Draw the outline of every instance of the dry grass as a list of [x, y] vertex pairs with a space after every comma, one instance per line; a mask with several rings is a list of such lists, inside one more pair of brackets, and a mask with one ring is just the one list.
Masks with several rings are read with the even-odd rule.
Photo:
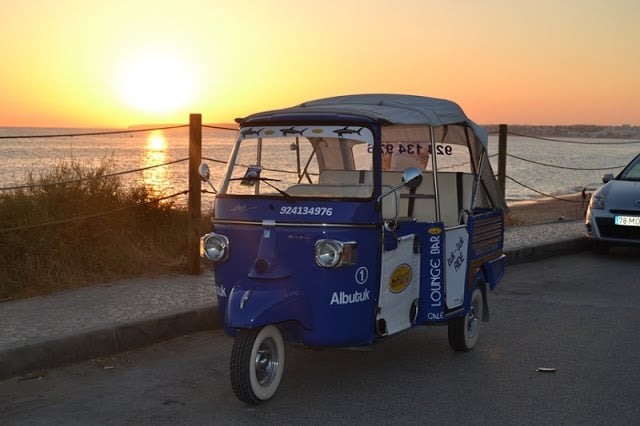
[[[0, 301], [43, 295], [58, 291], [116, 279], [174, 272], [186, 272], [187, 233], [188, 211], [176, 208], [172, 203], [151, 202], [149, 191], [142, 187], [128, 189], [123, 187], [118, 177], [104, 177], [114, 165], [108, 159], [96, 168], [72, 161], [61, 163], [50, 172], [37, 178], [29, 175], [27, 181], [31, 188], [0, 193]], [[547, 199], [530, 202], [512, 203], [506, 217], [506, 226], [514, 226], [583, 219], [586, 206], [579, 194], [563, 197], [572, 202], [553, 199]], [[209, 230], [206, 218], [202, 225], [203, 234]], [[65, 184], [53, 183], [83, 179]]]
[[[100, 177], [108, 173], [112, 163], [107, 161], [95, 168], [72, 162], [63, 162], [48, 174], [35, 178], [29, 174], [27, 181], [31, 188], [0, 193], [0, 301], [29, 297], [126, 277], [186, 270], [184, 256], [187, 251], [187, 227], [188, 215], [186, 210], [176, 209], [174, 204], [151, 201], [149, 192], [143, 187], [128, 189], [123, 187], [118, 177]], [[49, 185], [53, 183], [88, 178], [96, 178], [64, 184]]]

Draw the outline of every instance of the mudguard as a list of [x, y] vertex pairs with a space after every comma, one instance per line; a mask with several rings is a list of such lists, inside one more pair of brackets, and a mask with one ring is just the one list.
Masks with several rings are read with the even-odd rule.
[[299, 289], [283, 286], [275, 282], [269, 282], [268, 284], [248, 285], [252, 283], [243, 283], [235, 285], [229, 295], [225, 318], [226, 326], [232, 328], [251, 328], [288, 321], [298, 321], [304, 328], [311, 329], [310, 310], [307, 302]]
[[482, 267], [488, 283], [491, 290], [493, 290], [504, 275], [506, 262], [506, 255], [502, 254], [496, 258], [485, 263]]

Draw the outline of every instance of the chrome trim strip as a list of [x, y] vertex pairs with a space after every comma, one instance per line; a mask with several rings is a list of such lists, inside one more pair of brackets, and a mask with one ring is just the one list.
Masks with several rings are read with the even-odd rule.
[[[358, 228], [375, 229], [380, 228], [384, 225], [382, 223], [376, 224], [358, 224], [326, 223], [316, 223], [318, 224], [308, 223], [280, 222], [275, 221], [269, 226], [282, 227], [326, 227], [349, 228]], [[264, 221], [247, 221], [241, 220], [219, 219], [213, 219], [212, 221], [213, 225], [218, 224], [250, 225], [264, 227]]]

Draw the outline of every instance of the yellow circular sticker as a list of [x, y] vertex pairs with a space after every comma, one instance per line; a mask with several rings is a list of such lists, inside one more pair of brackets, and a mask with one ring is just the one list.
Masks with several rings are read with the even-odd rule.
[[442, 230], [441, 228], [437, 227], [433, 227], [428, 229], [428, 233], [432, 235], [437, 235], [441, 234]]
[[411, 281], [412, 275], [412, 271], [411, 267], [407, 264], [401, 264], [392, 272], [389, 283], [389, 288], [391, 292], [395, 293], [399, 293], [406, 289]]

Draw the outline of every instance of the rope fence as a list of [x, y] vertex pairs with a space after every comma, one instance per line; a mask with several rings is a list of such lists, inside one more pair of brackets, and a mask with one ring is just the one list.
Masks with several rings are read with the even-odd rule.
[[188, 127], [188, 125], [176, 125], [174, 126], [170, 126], [151, 128], [110, 131], [93, 132], [77, 133], [55, 134], [24, 135], [4, 135], [0, 136], [0, 139], [24, 139], [47, 138], [69, 137], [86, 136], [98, 136], [119, 134], [136, 133], [147, 132], [151, 131], [175, 129]]
[[525, 184], [522, 183], [508, 175], [506, 175], [506, 178], [515, 183], [529, 190], [545, 197], [554, 199], [565, 202], [574, 203], [582, 203], [585, 201], [577, 200], [571, 200], [565, 199], [560, 197], [545, 193]]
[[[562, 144], [568, 144], [598, 146], [627, 145], [639, 144], [640, 140], [606, 141], [594, 141], [574, 140], [566, 138], [561, 139], [529, 135], [517, 132], [509, 131], [507, 135]], [[597, 167], [577, 167], [552, 164], [526, 158], [506, 152], [504, 157], [508, 157], [539, 166], [544, 167], [582, 172], [619, 170], [627, 164], [621, 165]], [[510, 181], [536, 194], [557, 200], [570, 203], [585, 203], [586, 189], [583, 189], [582, 200], [571, 200], [541, 191], [514, 178], [505, 173], [504, 177]], [[496, 132], [489, 133], [493, 135], [499, 134]]]
[[547, 163], [540, 162], [528, 159], [512, 154], [506, 153], [507, 157], [515, 158], [516, 159], [534, 164], [542, 166], [561, 169], [579, 171], [601, 171], [619, 169], [625, 166], [623, 165], [619, 165], [611, 167], [586, 168], [580, 168], [565, 166], [556, 165]]
[[[0, 136], [0, 139], [21, 139], [50, 138], [113, 135], [117, 134], [136, 133], [175, 129], [189, 127], [189, 124], [149, 128], [77, 133], [47, 134]], [[187, 161], [188, 157], [163, 163], [91, 177], [58, 182], [0, 187], [0, 192], [27, 189], [38, 187], [73, 184], [89, 180], [119, 176], [171, 165]], [[0, 228], [0, 233], [61, 224], [88, 219], [115, 213], [141, 205], [158, 202], [187, 194], [190, 190], [184, 190], [173, 194], [148, 200], [143, 203], [87, 215], [37, 224], [7, 228]], [[603, 141], [595, 142], [548, 138], [528, 135], [509, 131], [509, 135], [559, 143], [590, 145], [620, 145], [639, 144], [640, 140], [618, 141]], [[526, 158], [514, 154], [506, 153], [507, 157], [545, 167], [577, 171], [603, 171], [619, 169], [625, 165], [586, 168], [557, 165]], [[510, 176], [504, 175], [510, 181], [539, 195], [567, 202], [582, 202], [577, 200], [568, 200], [539, 190]], [[204, 124], [200, 127], [218, 130], [237, 131], [237, 128]], [[225, 165], [227, 160], [204, 157], [200, 157], [204, 160]], [[201, 189], [202, 193], [214, 194], [211, 190]], [[282, 172], [288, 171], [278, 170]]]
[[204, 125], [204, 124], [200, 127], [214, 129], [219, 130], [223, 130], [236, 131], [239, 129], [237, 128], [233, 128], [225, 127], [210, 125]]
[[513, 132], [509, 132], [509, 135], [522, 137], [534, 139], [559, 143], [573, 144], [588, 145], [619, 145], [640, 144], [640, 140], [618, 141], [601, 141], [597, 142], [581, 141], [577, 141], [565, 139], [559, 139], [543, 137], [527, 135]]
[[168, 162], [135, 169], [111, 173], [93, 177], [83, 178], [65, 181], [53, 182], [37, 184], [6, 187], [0, 187], [0, 191], [24, 189], [32, 189], [38, 187], [44, 187], [77, 183], [92, 180], [117, 176], [143, 171], [155, 168], [162, 167], [186, 161], [190, 158], [184, 158]]
[[[107, 131], [94, 132], [72, 133], [48, 134], [22, 135], [0, 135], [0, 139], [34, 139], [91, 136], [105, 136], [118, 134], [137, 133], [176, 129], [190, 127], [187, 123], [186, 125], [179, 125], [149, 128]], [[70, 184], [96, 179], [118, 176], [166, 166], [190, 160], [188, 157], [159, 164], [133, 169], [87, 178], [56, 182], [37, 184], [0, 187], [0, 191], [6, 191], [24, 189], [32, 189], [38, 187], [43, 187]], [[237, 131], [237, 128], [226, 127], [211, 125], [201, 125], [205, 128], [218, 130]], [[222, 164], [226, 164], [227, 160], [220, 160], [204, 157], [201, 158], [205, 160]]]
[[6, 228], [0, 228], [0, 233], [25, 230], [39, 228], [54, 225], [58, 225], [70, 223], [94, 218], [104, 216], [150, 204], [155, 203], [182, 195], [189, 193], [185, 190], [174, 194], [148, 200], [144, 202], [120, 207], [106, 211], [63, 219], [35, 224], [25, 225]]
[[[103, 211], [77, 216], [37, 223], [0, 228], [0, 234], [40, 228], [77, 222], [118, 213], [151, 204], [157, 203], [188, 194], [190, 190], [184, 190], [172, 194], [148, 199], [142, 201]], [[31, 183], [27, 185], [17, 185], [0, 187], [0, 195], [7, 191], [16, 191], [44, 187], [61, 186], [80, 183], [88, 181], [124, 175], [133, 173], [137, 173], [156, 168], [164, 167], [187, 161], [190, 157], [187, 157], [154, 165], [88, 177], [54, 182], [36, 183]], [[176, 125], [148, 128], [109, 131], [68, 133], [17, 135], [1, 135], [0, 139], [6, 140], [15, 139], [19, 140], [32, 139], [59, 138], [90, 136], [106, 136], [120, 134], [149, 132], [190, 127], [190, 125]], [[236, 129], [218, 126], [201, 125], [211, 129], [235, 131]], [[203, 188], [200, 193], [214, 193]], [[215, 162], [226, 163], [226, 161], [207, 159]]]

